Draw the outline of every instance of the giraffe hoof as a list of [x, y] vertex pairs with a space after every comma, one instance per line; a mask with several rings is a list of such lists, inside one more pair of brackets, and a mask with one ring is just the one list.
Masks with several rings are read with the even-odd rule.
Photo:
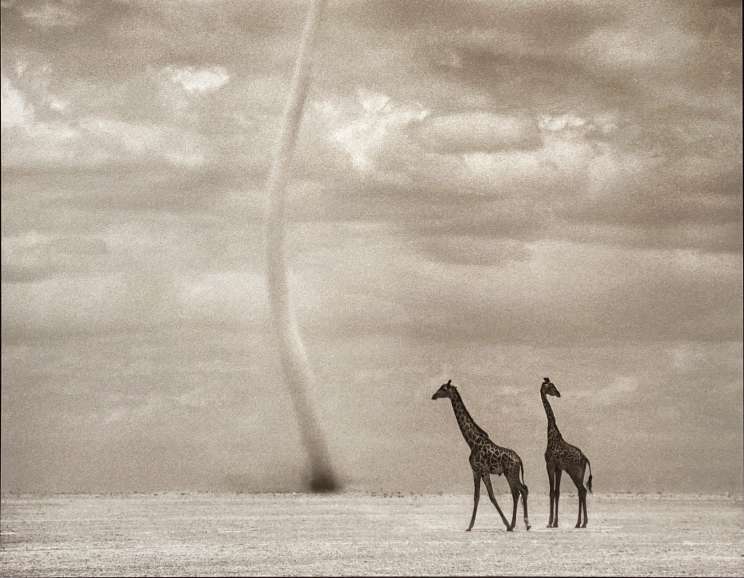
[[530, 525], [526, 525], [526, 529], [528, 532], [531, 528], [531, 526]]
[[506, 530], [507, 532], [511, 532], [513, 531], [513, 527], [507, 527]]

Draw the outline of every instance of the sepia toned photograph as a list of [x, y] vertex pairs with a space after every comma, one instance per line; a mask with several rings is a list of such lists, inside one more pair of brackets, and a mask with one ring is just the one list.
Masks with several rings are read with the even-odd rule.
[[77, 576], [744, 576], [744, 305], [742, 133], [742, 2], [723, 0], [0, 0], [2, 87], [2, 384], [0, 434], [0, 577]]

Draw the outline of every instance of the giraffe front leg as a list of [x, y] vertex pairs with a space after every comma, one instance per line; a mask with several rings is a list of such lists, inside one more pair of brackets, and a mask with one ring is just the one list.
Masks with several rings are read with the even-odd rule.
[[513, 500], [513, 512], [510, 530], [514, 529], [516, 522], [516, 518], [519, 499], [520, 493], [516, 487], [511, 489], [512, 496]]
[[513, 530], [508, 523], [503, 513], [496, 500], [493, 490], [489, 474], [485, 473], [483, 476], [483, 480], [485, 483], [490, 500], [494, 504], [508, 532]]
[[546, 466], [549, 480], [549, 490], [550, 508], [549, 519], [547, 527], [549, 528], [553, 527], [554, 500], [554, 495], [555, 491], [554, 486], [554, 470], [549, 462]]
[[558, 526], [558, 513], [559, 507], [560, 487], [562, 472], [560, 468], [555, 469], [554, 496], [554, 505], [555, 509], [552, 527], [557, 528]]
[[474, 524], [476, 518], [476, 514], [479, 500], [480, 492], [480, 475], [473, 469], [474, 485], [474, 502], [472, 516], [468, 527], [466, 531], [471, 531]]

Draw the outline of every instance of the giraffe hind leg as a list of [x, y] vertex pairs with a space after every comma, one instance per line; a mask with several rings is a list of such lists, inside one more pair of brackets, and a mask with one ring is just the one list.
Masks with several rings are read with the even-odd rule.
[[582, 528], [586, 528], [588, 521], [587, 507], [586, 500], [586, 495], [587, 497], [586, 491], [584, 491], [581, 497], [582, 503], [583, 504], [584, 518], [583, 522], [581, 526]]
[[509, 484], [513, 500], [513, 512], [511, 524], [511, 529], [513, 530], [516, 524], [516, 518], [519, 500], [522, 492], [522, 484], [519, 479], [519, 472], [518, 467], [507, 474], [507, 480]]
[[578, 515], [577, 522], [575, 527], [577, 528], [586, 527], [582, 525], [582, 513], [584, 509], [584, 503], [586, 491], [587, 490], [582, 487], [578, 489]]
[[[575, 528], [582, 528], [586, 527], [587, 516], [586, 515], [586, 498], [587, 490], [583, 483], [584, 467], [573, 469], [568, 473], [577, 488], [578, 496], [578, 516]], [[584, 520], [582, 525], [582, 510], [584, 515]]]
[[[587, 493], [588, 492], [584, 491], [582, 498], [584, 514], [584, 519], [581, 527], [586, 528], [588, 522], [587, 503], [586, 499], [587, 497]], [[591, 473], [587, 482], [586, 486], [589, 492], [591, 492]], [[582, 475], [582, 481], [583, 479], [583, 473]]]
[[[588, 522], [587, 505], [587, 500], [586, 502], [587, 494], [587, 488], [583, 484], [583, 476], [585, 467], [582, 467], [582, 474], [581, 478], [583, 490], [579, 492], [580, 502], [580, 507], [583, 507], [583, 523], [581, 524], [581, 528], [586, 528]], [[587, 485], [591, 484], [589, 482]]]
[[513, 511], [511, 524], [510, 529], [513, 530], [516, 524], [516, 518], [518, 506], [519, 501], [520, 491], [517, 487], [513, 487], [511, 491], [513, 502]]

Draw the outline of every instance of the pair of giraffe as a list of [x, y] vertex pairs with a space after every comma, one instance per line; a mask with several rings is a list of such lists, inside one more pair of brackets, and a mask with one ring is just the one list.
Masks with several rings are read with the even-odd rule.
[[[481, 480], [485, 485], [489, 496], [508, 531], [514, 531], [518, 502], [521, 495], [526, 530], [530, 529], [527, 504], [528, 488], [524, 482], [524, 474], [522, 460], [516, 452], [493, 443], [486, 432], [478, 426], [467, 410], [457, 389], [449, 380], [433, 394], [432, 399], [449, 398], [461, 431], [471, 450], [469, 461], [472, 469], [474, 482], [474, 502], [472, 516], [467, 531], [471, 530], [474, 524], [480, 495]], [[548, 422], [545, 458], [550, 487], [550, 511], [548, 527], [558, 528], [558, 506], [562, 472], [566, 471], [578, 489], [579, 509], [576, 528], [585, 528], [587, 524], [586, 496], [587, 490], [592, 491], [592, 479], [590, 462], [580, 449], [566, 442], [559, 431], [547, 396], [560, 397], [560, 392], [546, 376], [541, 384], [540, 393]], [[491, 483], [490, 474], [505, 475], [514, 501], [511, 523], [508, 522], [496, 500]], [[583, 481], [587, 465], [589, 469], [589, 477], [585, 486]]]

